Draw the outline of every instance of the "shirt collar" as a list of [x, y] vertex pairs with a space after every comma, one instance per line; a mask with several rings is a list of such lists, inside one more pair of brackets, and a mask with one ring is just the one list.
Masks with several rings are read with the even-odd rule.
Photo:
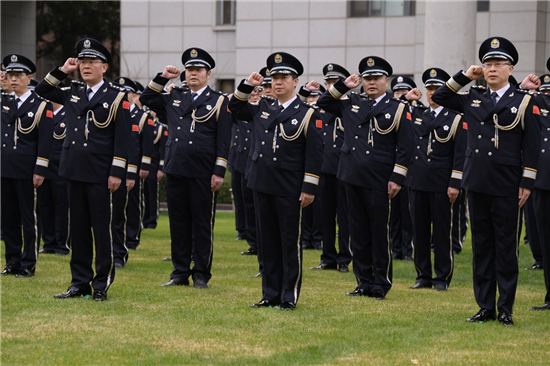
[[[282, 105], [284, 108], [285, 109], [289, 107], [297, 97], [296, 94], [292, 99], [288, 101], [283, 104]], [[277, 104], [281, 105], [282, 104], [280, 102]]]
[[15, 97], [20, 99], [22, 105], [31, 95], [32, 93], [29, 89], [28, 91], [19, 97], [18, 98], [15, 94]]
[[432, 111], [435, 112], [435, 116], [437, 117], [442, 110], [443, 108], [443, 106], [439, 106], [439, 107], [435, 109], [435, 110], [430, 107], [430, 114]]
[[[498, 94], [498, 98], [501, 98], [506, 92], [509, 88], [510, 86], [509, 82], [507, 85], [500, 89], [495, 92]], [[491, 93], [496, 91], [494, 91], [494, 90], [490, 89]]]
[[197, 94], [197, 98], [196, 96], [195, 100], [204, 92], [207, 87], [208, 86], [206, 86], [202, 88], [196, 92], [191, 91], [192, 93], [196, 93]]
[[[379, 97], [374, 100], [375, 101], [374, 105], [378, 104], [386, 95], [386, 93], [383, 94]], [[371, 99], [369, 98], [369, 100], [373, 100]]]
[[89, 86], [87, 89], [91, 89], [93, 90], [93, 94], [97, 93], [98, 90], [103, 86], [104, 82], [104, 80], [101, 81], [101, 82], [90, 88]]

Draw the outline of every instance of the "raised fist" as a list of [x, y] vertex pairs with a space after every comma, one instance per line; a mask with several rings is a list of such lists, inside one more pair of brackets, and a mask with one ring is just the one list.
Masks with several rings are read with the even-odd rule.
[[167, 65], [164, 70], [161, 76], [170, 79], [178, 78], [181, 72], [179, 69], [171, 65]]
[[310, 91], [320, 90], [320, 83], [319, 83], [315, 80], [311, 80], [310, 82], [306, 84], [305, 88]]
[[249, 77], [246, 82], [255, 87], [258, 86], [260, 86], [263, 82], [264, 78], [258, 73], [257, 72], [253, 72]]
[[65, 73], [68, 74], [73, 72], [77, 70], [78, 68], [79, 62], [77, 58], [68, 58], [65, 63], [61, 68], [60, 70]]
[[414, 88], [405, 95], [407, 96], [405, 96], [408, 101], [416, 101], [421, 99], [422, 95], [421, 91], [418, 88]]
[[466, 71], [465, 76], [472, 80], [476, 80], [480, 79], [483, 75], [483, 69], [481, 66], [473, 65]]
[[344, 84], [350, 89], [352, 89], [358, 87], [361, 83], [361, 77], [358, 76], [360, 75], [355, 74], [351, 74], [344, 82]]

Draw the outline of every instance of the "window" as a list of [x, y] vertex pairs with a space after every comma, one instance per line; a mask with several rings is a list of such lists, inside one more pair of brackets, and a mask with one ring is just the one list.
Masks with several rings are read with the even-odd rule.
[[216, 25], [235, 25], [236, 4], [236, 0], [216, 0]]
[[477, 0], [477, 12], [488, 12], [490, 9], [490, 1]]
[[349, 17], [374, 17], [397, 16], [410, 16], [415, 15], [415, 9], [416, 1], [358, 1], [348, 0], [349, 12]]

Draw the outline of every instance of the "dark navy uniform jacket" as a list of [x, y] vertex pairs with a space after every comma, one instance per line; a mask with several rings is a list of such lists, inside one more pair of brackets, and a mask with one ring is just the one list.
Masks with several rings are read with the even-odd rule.
[[158, 74], [149, 84], [141, 96], [140, 101], [152, 109], [165, 111], [168, 124], [170, 131], [166, 145], [165, 156], [164, 172], [175, 176], [200, 179], [210, 179], [213, 174], [224, 177], [228, 162], [232, 121], [227, 106], [228, 100], [223, 94], [208, 87], [192, 103], [191, 90], [178, 87], [173, 87], [170, 93], [162, 93], [164, 86], [169, 80]]
[[132, 132], [133, 140], [130, 145], [129, 155], [128, 170], [127, 178], [136, 180], [139, 179], [139, 169], [149, 171], [151, 163], [151, 159], [153, 152], [153, 144], [155, 127], [155, 123], [150, 114], [135, 106], [130, 112], [132, 127]]
[[344, 142], [344, 128], [340, 117], [325, 111], [323, 109], [319, 109], [320, 118], [323, 122], [322, 136], [323, 140], [323, 160], [321, 168], [321, 173], [328, 174], [336, 176], [337, 174], [341, 151], [342, 146]]
[[532, 95], [517, 89], [511, 85], [494, 108], [489, 90], [483, 87], [473, 86], [468, 93], [456, 93], [471, 80], [460, 71], [433, 94], [432, 99], [435, 103], [463, 113], [468, 133], [468, 142], [465, 154], [463, 188], [476, 192], [497, 196], [517, 196], [519, 187], [532, 189], [535, 182], [540, 149], [539, 107], [535, 105]]
[[[165, 146], [168, 139], [168, 131], [167, 126], [159, 122], [155, 121], [155, 126], [153, 132], [153, 140], [152, 161], [158, 166], [158, 170], [163, 170], [164, 162], [164, 158]], [[156, 172], [150, 172], [150, 174], [156, 174]]]
[[59, 168], [63, 144], [66, 136], [66, 130], [67, 126], [66, 117], [66, 111], [64, 107], [61, 107], [56, 115], [54, 112], [54, 117], [53, 142], [51, 148], [49, 167], [47, 174], [45, 176], [46, 179], [51, 180], [63, 180], [65, 179], [59, 176]]
[[342, 119], [345, 130], [337, 177], [345, 182], [365, 188], [388, 191], [388, 180], [402, 185], [406, 176], [412, 150], [407, 145], [411, 132], [411, 117], [407, 104], [386, 94], [371, 111], [368, 96], [352, 93], [348, 99], [338, 99], [349, 90], [342, 80], [336, 83], [318, 99], [317, 105]]
[[540, 113], [541, 135], [540, 133], [541, 145], [540, 154], [536, 181], [534, 187], [540, 189], [550, 191], [550, 96], [542, 93], [537, 95], [535, 102], [537, 103]]
[[251, 189], [267, 194], [299, 198], [301, 192], [317, 194], [322, 157], [322, 140], [319, 131], [322, 127], [322, 122], [315, 109], [303, 103], [297, 96], [284, 111], [280, 113], [278, 102], [268, 98], [262, 98], [256, 106], [247, 102], [248, 98], [253, 89], [252, 85], [247, 85], [242, 81], [229, 104], [229, 108], [238, 119], [252, 121], [255, 132], [250, 174], [248, 178], [248, 185]]
[[57, 68], [49, 73], [36, 87], [36, 92], [45, 98], [65, 106], [67, 122], [66, 136], [63, 145], [59, 172], [60, 176], [72, 180], [90, 183], [103, 183], [107, 181], [109, 176], [126, 178], [126, 168], [131, 127], [129, 111], [130, 105], [128, 101], [125, 89], [114, 85], [104, 79], [101, 87], [89, 102], [86, 93], [87, 85], [83, 82], [73, 81], [68, 88], [59, 89], [55, 86], [68, 75]]
[[412, 139], [413, 157], [409, 166], [408, 185], [412, 189], [429, 192], [447, 192], [448, 187], [461, 188], [465, 150], [467, 141], [466, 131], [463, 127], [462, 115], [448, 109], [443, 108], [433, 121], [428, 107], [419, 106], [413, 109]]
[[233, 166], [236, 171], [242, 173], [240, 174], [245, 174], [247, 165], [247, 161], [249, 160], [249, 153], [252, 147], [252, 133], [253, 135], [252, 127], [252, 123], [242, 120], [234, 118], [234, 125], [238, 126], [238, 138], [235, 140], [237, 144], [232, 147], [235, 149], [235, 153]]
[[47, 176], [53, 135], [53, 115], [52, 104], [39, 97], [35, 92], [31, 90], [31, 95], [24, 101], [18, 109], [14, 96], [3, 93], [1, 102], [2, 106], [1, 130], [2, 136], [1, 163], [1, 176], [6, 178], [21, 179], [33, 179], [33, 174]]

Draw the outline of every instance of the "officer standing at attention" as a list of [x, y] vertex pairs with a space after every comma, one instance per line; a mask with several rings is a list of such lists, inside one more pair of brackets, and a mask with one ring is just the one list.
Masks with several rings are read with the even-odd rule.
[[[452, 228], [453, 218], [453, 206], [459, 194], [461, 183], [467, 137], [460, 114], [438, 105], [431, 98], [434, 92], [451, 77], [443, 70], [438, 68], [430, 68], [423, 73], [422, 78], [426, 88], [426, 95], [429, 107], [418, 106], [413, 109], [413, 129], [414, 156], [409, 167], [408, 177], [410, 205], [414, 236], [414, 261], [417, 274], [416, 284], [410, 289], [429, 288], [433, 287], [438, 291], [446, 291], [451, 281], [454, 267]], [[418, 100], [421, 96], [420, 91], [415, 88], [405, 96], [409, 100]], [[434, 263], [435, 277], [432, 279], [431, 252], [431, 242], [434, 246]]]
[[282, 52], [270, 54], [267, 60], [267, 67], [270, 72], [275, 100], [264, 98], [256, 106], [247, 102], [254, 87], [262, 85], [263, 77], [255, 72], [241, 82], [229, 104], [231, 110], [238, 118], [252, 122], [255, 130], [254, 148], [248, 186], [254, 190], [254, 198], [258, 220], [258, 228], [260, 251], [263, 261], [262, 287], [263, 297], [260, 302], [250, 305], [255, 308], [262, 307], [279, 306], [283, 310], [294, 310], [300, 294], [302, 273], [302, 249], [299, 244], [301, 208], [310, 205], [313, 201], [317, 192], [322, 156], [322, 139], [317, 129], [322, 128], [322, 122], [315, 110], [302, 102], [296, 95], [295, 89], [299, 81], [298, 77], [303, 73], [303, 67], [299, 60], [290, 54]]
[[[468, 145], [465, 156], [463, 187], [468, 190], [468, 201], [472, 230], [473, 266], [473, 281], [475, 298], [480, 308], [479, 312], [466, 320], [472, 322], [495, 320], [498, 308], [498, 321], [507, 326], [513, 325], [512, 316], [518, 277], [518, 226], [520, 209], [528, 198], [535, 182], [540, 151], [539, 109], [534, 103], [532, 96], [515, 88], [508, 80], [518, 60], [517, 50], [510, 41], [502, 37], [490, 37], [482, 43], [479, 50], [479, 56], [482, 66], [472, 65], [466, 72], [460, 71], [447, 81], [446, 85], [438, 89], [431, 98], [434, 102], [464, 114], [468, 136]], [[468, 93], [457, 92], [469, 83], [483, 77], [490, 88], [472, 87]], [[496, 305], [497, 286], [500, 296]]]
[[[141, 102], [154, 110], [162, 111], [166, 113], [170, 133], [166, 144], [164, 172], [166, 173], [166, 191], [170, 225], [172, 262], [175, 266], [169, 281], [162, 286], [189, 285], [188, 277], [192, 276], [195, 288], [206, 288], [211, 276], [213, 248], [213, 231], [215, 211], [216, 193], [221, 187], [228, 163], [230, 137], [232, 121], [227, 108], [228, 98], [207, 86], [215, 62], [209, 53], [199, 48], [189, 48], [183, 52], [182, 59], [189, 89], [174, 86], [168, 94], [163, 93], [164, 86], [171, 79], [179, 77], [181, 70], [169, 65], [151, 81], [140, 98]], [[195, 265], [191, 269], [192, 259]]]
[[[356, 74], [335, 83], [317, 102], [318, 106], [341, 118], [345, 131], [337, 177], [346, 182], [350, 225], [351, 246], [353, 255], [353, 269], [358, 283], [356, 289], [347, 295], [354, 296], [369, 296], [379, 300], [384, 299], [392, 284], [392, 261], [388, 230], [391, 208], [391, 200], [399, 191], [407, 174], [407, 167], [410, 161], [410, 151], [407, 147], [407, 141], [410, 137], [410, 123], [411, 116], [406, 103], [393, 98], [386, 91], [392, 71], [391, 65], [384, 59], [374, 56], [364, 57], [359, 66], [360, 76]], [[351, 94], [348, 99], [340, 99], [344, 94], [361, 84], [362, 77], [365, 94]]]
[[2, 110], [1, 189], [1, 229], [5, 247], [6, 268], [0, 273], [4, 275], [15, 275], [19, 277], [30, 277], [34, 275], [38, 254], [40, 238], [38, 229], [37, 196], [37, 188], [41, 186], [47, 173], [53, 136], [53, 117], [52, 104], [38, 97], [34, 91], [28, 90], [28, 85], [36, 68], [33, 62], [24, 56], [16, 54], [9, 54], [2, 60], [8, 74], [1, 73], [1, 77], [8, 80], [14, 95], [2, 94]]
[[[112, 214], [112, 194], [119, 188], [122, 178], [126, 176], [126, 167], [130, 129], [129, 103], [124, 89], [110, 83], [103, 78], [112, 56], [104, 45], [92, 38], [82, 38], [77, 45], [78, 58], [69, 58], [62, 67], [53, 69], [36, 88], [36, 92], [45, 98], [64, 105], [66, 112], [67, 133], [62, 151], [59, 174], [68, 179], [68, 188], [70, 211], [70, 226], [72, 253], [70, 265], [72, 276], [71, 284], [66, 293], [55, 295], [56, 299], [90, 295], [93, 287], [93, 298], [97, 301], [107, 300], [107, 292], [114, 279], [113, 243], [111, 235]], [[73, 81], [69, 90], [61, 90], [56, 87], [67, 75], [78, 69], [84, 82]], [[94, 248], [95, 240], [95, 277], [92, 267]]]

